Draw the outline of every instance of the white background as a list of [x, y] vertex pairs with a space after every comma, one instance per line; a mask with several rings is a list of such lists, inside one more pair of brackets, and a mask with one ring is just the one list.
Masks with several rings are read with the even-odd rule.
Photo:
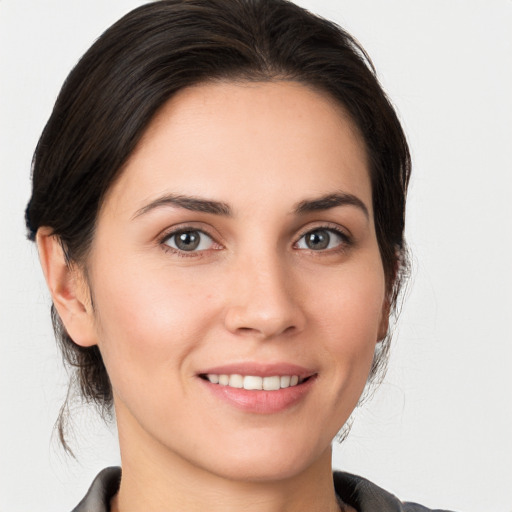
[[[302, 0], [298, 3], [340, 23], [358, 38], [372, 56], [382, 82], [399, 110], [412, 148], [414, 169], [408, 212], [408, 239], [414, 255], [414, 275], [395, 339], [389, 375], [372, 402], [358, 412], [352, 434], [342, 447], [335, 448], [335, 466], [362, 474], [405, 499], [466, 512], [512, 512], [512, 258], [512, 0]], [[0, 512], [72, 510], [98, 471], [106, 465], [118, 463], [115, 434], [103, 428], [92, 413], [75, 411], [78, 423], [75, 445], [79, 463], [66, 457], [52, 438], [52, 427], [65, 394], [66, 380], [54, 342], [48, 315], [49, 301], [33, 246], [24, 239], [23, 210], [30, 193], [29, 171], [32, 153], [65, 75], [97, 36], [121, 15], [144, 2], [132, 0], [0, 0], [0, 378]]]

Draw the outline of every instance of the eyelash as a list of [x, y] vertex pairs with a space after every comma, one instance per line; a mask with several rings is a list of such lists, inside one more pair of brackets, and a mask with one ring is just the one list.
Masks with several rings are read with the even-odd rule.
[[[158, 242], [164, 251], [174, 254], [180, 257], [202, 257], [206, 250], [192, 251], [186, 251], [177, 249], [170, 246], [165, 242], [178, 235], [189, 232], [194, 232], [206, 236], [212, 240], [212, 245], [218, 245], [220, 249], [221, 247], [219, 243], [215, 242], [215, 238], [203, 229], [200, 229], [194, 226], [183, 226], [165, 233], [164, 235], [159, 238]], [[217, 248], [212, 250], [218, 250]]]
[[[349, 235], [343, 230], [336, 226], [329, 224], [325, 224], [306, 229], [300, 235], [297, 240], [294, 244], [295, 247], [301, 239], [307, 235], [319, 231], [326, 231], [330, 233], [333, 233], [338, 236], [341, 240], [340, 244], [334, 248], [322, 250], [317, 250], [309, 249], [309, 253], [315, 253], [316, 255], [320, 255], [338, 253], [344, 252], [354, 244], [353, 238]], [[307, 248], [302, 250], [308, 250]]]
[[[206, 231], [193, 226], [183, 226], [165, 233], [159, 238], [158, 242], [164, 251], [174, 254], [180, 257], [202, 257], [206, 250], [192, 251], [186, 251], [177, 249], [170, 246], [166, 243], [171, 238], [183, 233], [191, 232], [195, 232], [206, 236], [212, 240], [212, 245], [218, 245], [219, 247], [212, 250], [223, 248], [215, 240], [215, 238]], [[296, 249], [299, 250], [309, 250], [310, 253], [316, 253], [319, 255], [327, 253], [337, 253], [346, 251], [349, 247], [353, 245], [353, 239], [344, 231], [337, 227], [330, 225], [320, 225], [303, 231], [292, 246], [295, 248], [301, 239], [307, 235], [319, 231], [325, 231], [333, 233], [341, 239], [341, 243], [337, 246], [333, 248], [321, 250], [305, 249]]]

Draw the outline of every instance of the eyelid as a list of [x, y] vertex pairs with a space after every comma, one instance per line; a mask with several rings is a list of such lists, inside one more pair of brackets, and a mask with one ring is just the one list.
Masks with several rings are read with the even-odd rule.
[[[223, 244], [217, 241], [219, 237], [211, 233], [212, 230], [207, 228], [202, 223], [198, 225], [194, 222], [189, 222], [172, 226], [167, 228], [160, 233], [156, 238], [158, 245], [162, 247], [163, 250], [171, 252], [180, 256], [189, 257], [198, 257], [210, 250], [218, 250], [223, 248]], [[198, 232], [212, 240], [212, 245], [217, 246], [212, 248], [190, 251], [184, 251], [173, 247], [165, 243], [167, 240], [176, 235], [188, 231]]]
[[342, 236], [347, 239], [353, 239], [353, 236], [350, 231], [346, 228], [336, 223], [325, 221], [327, 222], [311, 223], [300, 230], [296, 240], [298, 240], [307, 234], [313, 231], [322, 229], [334, 231]]
[[[312, 232], [320, 230], [324, 230], [333, 232], [343, 240], [339, 247], [328, 249], [315, 251], [311, 249], [310, 250], [317, 253], [328, 252], [345, 249], [350, 246], [353, 245], [354, 241], [352, 234], [345, 228], [337, 224], [327, 222], [316, 225], [309, 225], [301, 230], [293, 245], [295, 247], [304, 236]], [[309, 249], [301, 249], [305, 251]]]
[[[216, 231], [201, 223], [191, 222], [174, 225], [163, 230], [156, 238], [157, 243], [164, 250], [186, 257], [194, 256], [198, 257], [210, 250], [218, 250], [223, 248], [224, 244], [218, 241], [220, 237], [217, 233], [213, 235], [212, 231]], [[347, 228], [343, 227], [338, 224], [329, 222], [323, 222], [318, 224], [308, 225], [301, 229], [292, 246], [296, 247], [297, 243], [306, 235], [317, 230], [324, 230], [333, 232], [343, 240], [339, 245], [339, 247], [315, 251], [310, 249], [311, 252], [321, 253], [330, 252], [334, 252], [346, 249], [351, 246], [354, 242], [353, 236]], [[210, 238], [216, 247], [201, 250], [189, 251], [185, 251], [172, 247], [164, 242], [174, 235], [188, 231], [197, 231]]]

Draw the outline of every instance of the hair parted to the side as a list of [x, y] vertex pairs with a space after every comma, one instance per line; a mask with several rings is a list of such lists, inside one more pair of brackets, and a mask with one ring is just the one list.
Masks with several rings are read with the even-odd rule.
[[[363, 138], [369, 158], [376, 232], [386, 278], [391, 313], [394, 309], [408, 266], [407, 250], [404, 239], [405, 202], [410, 172], [410, 158], [407, 142], [396, 114], [379, 84], [371, 61], [361, 46], [339, 26], [312, 14], [286, 0], [162, 0], [141, 6], [126, 15], [106, 31], [83, 56], [66, 80], [36, 148], [33, 161], [33, 190], [26, 211], [26, 223], [30, 239], [34, 240], [38, 228], [48, 226], [63, 245], [69, 264], [85, 268], [99, 210], [106, 193], [117, 177], [155, 114], [171, 96], [183, 88], [210, 81], [297, 81], [328, 94], [346, 110]], [[71, 367], [82, 398], [96, 404], [104, 415], [112, 408], [112, 388], [98, 348], [83, 348], [73, 343], [52, 306], [54, 328], [64, 359]], [[370, 376], [371, 381], [385, 369], [389, 347], [389, 336], [378, 345]], [[61, 440], [66, 448], [64, 406], [57, 423]]]

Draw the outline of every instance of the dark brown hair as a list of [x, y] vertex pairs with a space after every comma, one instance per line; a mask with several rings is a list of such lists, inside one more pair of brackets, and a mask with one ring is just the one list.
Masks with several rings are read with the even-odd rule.
[[[85, 265], [97, 218], [103, 199], [155, 114], [170, 97], [182, 88], [214, 80], [261, 81], [290, 80], [306, 84], [331, 96], [345, 109], [358, 129], [365, 143], [370, 165], [376, 232], [388, 288], [390, 308], [393, 312], [407, 265], [406, 248], [403, 236], [406, 193], [410, 170], [410, 155], [405, 137], [395, 112], [379, 84], [371, 61], [360, 45], [339, 26], [314, 15], [286, 0], [161, 0], [135, 9], [109, 28], [83, 56], [66, 80], [39, 141], [33, 158], [33, 192], [25, 213], [30, 240], [34, 240], [39, 227], [48, 226], [61, 241], [69, 264]], [[74, 370], [73, 380], [78, 385], [83, 399], [97, 404], [104, 413], [111, 409], [112, 389], [98, 347], [84, 348], [73, 343], [52, 306], [54, 328], [65, 360]], [[370, 376], [373, 380], [385, 365], [390, 336], [379, 345]], [[64, 412], [60, 413], [58, 425], [62, 440]]]

